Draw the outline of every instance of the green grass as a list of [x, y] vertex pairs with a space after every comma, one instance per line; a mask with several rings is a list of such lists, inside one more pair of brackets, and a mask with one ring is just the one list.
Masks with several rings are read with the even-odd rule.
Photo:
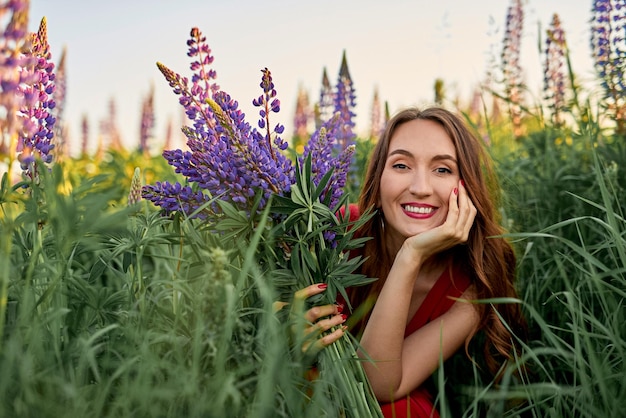
[[[259, 234], [248, 248], [233, 244], [238, 240], [210, 233], [199, 221], [161, 216], [144, 202], [134, 207], [126, 207], [124, 186], [131, 182], [122, 156], [116, 156], [102, 174], [82, 177], [68, 175], [76, 161], [57, 165], [38, 185], [25, 190], [4, 180], [0, 192], [0, 371], [0, 416], [164, 417], [237, 416], [335, 416], [340, 404], [330, 378], [312, 383], [304, 378], [307, 361], [290, 347], [288, 323], [279, 321], [272, 309], [275, 293], [272, 269], [261, 270], [252, 256], [263, 242]], [[626, 155], [623, 139], [590, 130], [577, 134], [547, 129], [530, 134], [509, 151], [493, 149], [506, 200], [501, 213], [519, 255], [518, 278], [520, 298], [529, 321], [530, 339], [516, 342], [524, 348], [517, 364], [510, 365], [501, 384], [495, 384], [481, 371], [479, 352], [474, 350], [477, 362], [473, 365], [460, 353], [445, 364], [433, 382], [442, 389], [442, 416], [606, 417], [626, 409], [626, 306], [626, 227], [624, 202]], [[557, 139], [573, 134], [571, 146]], [[514, 373], [522, 363], [527, 369]]]

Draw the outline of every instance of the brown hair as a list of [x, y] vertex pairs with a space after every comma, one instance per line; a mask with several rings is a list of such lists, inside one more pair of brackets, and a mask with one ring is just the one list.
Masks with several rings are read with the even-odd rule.
[[[458, 245], [447, 251], [441, 257], [454, 257], [455, 265], [460, 265], [468, 275], [479, 299], [518, 297], [514, 284], [516, 259], [513, 248], [508, 241], [501, 237], [493, 237], [503, 233], [497, 209], [499, 191], [493, 170], [482, 144], [459, 117], [444, 108], [432, 107], [422, 110], [411, 108], [405, 109], [389, 120], [383, 133], [372, 153], [359, 200], [361, 211], [371, 208], [376, 209], [380, 193], [380, 181], [386, 161], [390, 142], [397, 128], [404, 123], [417, 119], [434, 121], [443, 127], [455, 146], [460, 174], [470, 197], [477, 210], [477, 214], [466, 245]], [[525, 322], [518, 303], [507, 303], [496, 305], [479, 303], [475, 305], [480, 317], [479, 323], [465, 342], [466, 354], [470, 340], [482, 329], [485, 335], [485, 362], [490, 371], [495, 374], [499, 367], [499, 360], [513, 358], [513, 336], [501, 320], [499, 315], [514, 332], [525, 333]], [[359, 235], [378, 238], [367, 241], [363, 249], [363, 256], [367, 258], [361, 271], [369, 277], [380, 278], [370, 286], [354, 289], [352, 302], [357, 306], [376, 297], [380, 291], [395, 257], [387, 252], [380, 211], [359, 230]]]

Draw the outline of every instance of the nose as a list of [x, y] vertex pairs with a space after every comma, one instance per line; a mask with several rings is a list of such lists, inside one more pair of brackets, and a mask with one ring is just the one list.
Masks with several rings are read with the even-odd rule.
[[433, 189], [428, 173], [424, 172], [421, 170], [415, 170], [411, 179], [411, 182], [409, 186], [409, 192], [416, 196], [422, 197], [432, 195]]

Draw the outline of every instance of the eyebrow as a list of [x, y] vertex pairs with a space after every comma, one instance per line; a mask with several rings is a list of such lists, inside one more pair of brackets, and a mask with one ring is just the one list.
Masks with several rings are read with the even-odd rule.
[[[434, 156], [433, 156], [432, 160], [435, 161], [449, 160], [453, 162], [454, 164], [458, 164], [457, 160], [452, 156], [448, 154], [439, 154]], [[396, 149], [389, 153], [388, 158], [394, 155], [403, 155], [414, 159], [414, 155], [410, 152], [406, 150], [402, 149]]]

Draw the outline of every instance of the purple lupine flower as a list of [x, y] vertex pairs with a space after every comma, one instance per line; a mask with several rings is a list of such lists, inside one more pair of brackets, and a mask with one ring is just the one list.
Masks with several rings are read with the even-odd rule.
[[334, 132], [338, 123], [338, 114], [328, 121], [319, 129], [315, 131], [305, 146], [304, 151], [299, 161], [301, 166], [309, 154], [312, 158], [312, 169], [314, 181], [317, 185], [323, 176], [332, 166], [333, 156], [333, 152], [336, 148], [334, 141]]
[[[143, 186], [141, 194], [143, 198], [151, 201], [159, 205], [166, 213], [177, 212], [181, 212], [190, 215], [199, 208], [207, 203], [211, 199], [206, 194], [189, 186], [183, 186], [178, 182], [173, 184], [166, 182], [157, 182], [153, 185], [149, 186]], [[201, 211], [196, 216], [201, 219], [207, 218], [207, 211]]]
[[356, 98], [353, 83], [348, 68], [345, 50], [343, 53], [338, 79], [334, 96], [334, 110], [335, 114], [339, 114], [340, 121], [341, 123], [337, 132], [337, 140], [341, 145], [342, 150], [346, 148], [356, 136], [353, 132], [355, 125], [354, 119], [356, 115], [353, 110], [356, 104], [355, 100]]
[[624, 77], [626, 68], [626, 5], [623, 0], [594, 0], [592, 9], [591, 32], [591, 47], [596, 71], [600, 79], [605, 95], [604, 99], [609, 112], [613, 115], [617, 124], [617, 133], [626, 134], [626, 99], [624, 95], [626, 88]]
[[[237, 107], [237, 102], [230, 99], [230, 96], [223, 92], [216, 92], [215, 97], [215, 104], [209, 102], [214, 111], [219, 128], [226, 130], [227, 136], [221, 135], [221, 140], [225, 145], [228, 152], [232, 152], [235, 159], [235, 167], [239, 173], [240, 182], [251, 200], [255, 189], [260, 187], [264, 192], [261, 208], [272, 193], [281, 195], [289, 191], [295, 175], [291, 161], [280, 152], [283, 148], [283, 141], [278, 135], [282, 133], [284, 129], [281, 125], [277, 125], [271, 133], [275, 133], [276, 137], [270, 142], [268, 137], [270, 133], [264, 135], [255, 129], [251, 129], [249, 124], [244, 119], [244, 115]], [[274, 113], [279, 111], [279, 102], [276, 98], [271, 100], [270, 107]], [[270, 96], [273, 89], [270, 76], [268, 87]], [[226, 165], [231, 167], [233, 159], [225, 160]], [[247, 177], [251, 181], [243, 184]], [[264, 110], [260, 110], [263, 119]], [[250, 200], [245, 207], [250, 207]]]
[[[39, 97], [30, 92], [24, 91], [22, 87], [31, 86], [38, 80], [39, 74], [33, 69], [40, 59], [29, 53], [24, 52], [30, 48], [31, 39], [27, 31], [29, 2], [25, 0], [15, 0], [0, 4], [0, 108], [4, 109], [1, 113], [5, 114], [5, 121], [0, 132], [0, 153], [7, 153], [11, 161], [15, 158], [18, 135], [31, 136], [37, 132], [37, 126], [24, 118], [19, 113], [22, 108], [35, 106]], [[6, 137], [8, 143], [4, 142]]]
[[348, 175], [352, 167], [353, 158], [356, 148], [356, 144], [350, 144], [340, 152], [335, 161], [335, 167], [329, 185], [331, 196], [329, 207], [333, 208], [336, 205], [343, 193]]
[[307, 157], [311, 154], [312, 166], [313, 182], [317, 185], [325, 174], [330, 170], [334, 170], [329, 183], [321, 198], [323, 200], [329, 198], [329, 207], [334, 208], [342, 194], [351, 165], [352, 159], [355, 149], [354, 143], [338, 152], [337, 137], [337, 132], [341, 126], [341, 119], [338, 113], [333, 118], [328, 121], [317, 131], [312, 135], [304, 150], [302, 157], [298, 160], [301, 166]]
[[502, 62], [502, 69], [504, 80], [505, 93], [510, 103], [509, 107], [511, 119], [513, 125], [514, 135], [517, 137], [521, 136], [522, 129], [521, 122], [521, 112], [523, 84], [522, 70], [520, 62], [522, 33], [523, 29], [524, 13], [521, 0], [513, 0], [507, 11], [506, 26], [501, 56]]
[[565, 82], [566, 78], [565, 74], [566, 66], [566, 47], [565, 34], [561, 26], [559, 16], [555, 13], [553, 16], [550, 26], [547, 30], [544, 69], [544, 95], [552, 114], [552, 120], [557, 125], [561, 125], [561, 114], [565, 107]]
[[[284, 196], [289, 193], [295, 181], [295, 171], [291, 160], [283, 154], [288, 144], [281, 138], [285, 128], [280, 124], [270, 125], [270, 114], [280, 112], [280, 104], [270, 71], [266, 68], [262, 70], [261, 85], [263, 92], [252, 104], [259, 108], [259, 120], [254, 128], [246, 120], [236, 101], [214, 84], [215, 72], [209, 69], [209, 50], [200, 31], [194, 28], [191, 33], [189, 56], [196, 57], [201, 51], [206, 55], [192, 64], [191, 69], [195, 72], [190, 86], [188, 79], [174, 72], [161, 63], [156, 64], [178, 98], [193, 126], [185, 126], [182, 130], [187, 139], [188, 150], [165, 150], [163, 155], [176, 172], [185, 178], [185, 184], [163, 182], [145, 186], [141, 195], [163, 209], [166, 213], [178, 211], [202, 218], [220, 216], [220, 207], [215, 199], [231, 202], [237, 209], [248, 212], [258, 202], [257, 210], [262, 210], [272, 194]], [[340, 148], [337, 144], [337, 134], [343, 123], [339, 112], [312, 136], [299, 163], [310, 155], [313, 160], [313, 182], [318, 184], [329, 170], [334, 170], [321, 198], [335, 209], [340, 198], [355, 147]], [[332, 234], [326, 238], [332, 242]]]
[[[276, 97], [277, 93], [273, 83], [270, 71], [266, 68], [262, 70], [263, 75], [260, 86], [263, 90], [264, 94], [253, 100], [253, 106], [261, 108], [259, 112], [260, 118], [258, 122], [258, 128], [267, 131], [263, 139], [273, 159], [276, 159], [272, 146], [272, 142], [282, 150], [286, 149], [288, 145], [279, 135], [283, 132], [284, 128], [282, 125], [276, 125], [273, 131], [270, 131], [269, 121], [270, 113], [278, 113], [280, 110], [280, 102]], [[274, 135], [275, 139], [273, 141], [271, 136]]]
[[184, 107], [187, 118], [191, 121], [196, 132], [202, 138], [208, 137], [214, 128], [214, 120], [208, 107], [204, 101], [220, 89], [214, 81], [217, 76], [216, 71], [209, 67], [215, 59], [211, 54], [211, 50], [206, 43], [206, 39], [198, 28], [192, 28], [190, 38], [187, 42], [188, 50], [187, 55], [193, 59], [189, 67], [192, 72], [191, 87], [187, 77], [183, 77], [171, 70], [161, 63], [157, 63], [157, 66], [166, 79], [176, 95], [179, 95], [179, 103]]
[[154, 88], [152, 86], [147, 97], [144, 100], [142, 104], [140, 127], [139, 146], [138, 152], [147, 155], [149, 150], [148, 140], [153, 137], [153, 131], [155, 123], [154, 108]]
[[[261, 85], [264, 94], [254, 101], [255, 106], [261, 107], [259, 127], [264, 133], [252, 128], [245, 120], [245, 116], [238, 107], [238, 103], [226, 93], [218, 89], [213, 80], [217, 75], [207, 67], [213, 60], [208, 54], [209, 50], [200, 31], [194, 28], [191, 33], [189, 56], [194, 57], [202, 52], [207, 55], [192, 64], [191, 69], [196, 72], [193, 77], [193, 85], [189, 87], [187, 79], [172, 71], [161, 63], [156, 64], [176, 94], [193, 126], [184, 128], [189, 151], [176, 150], [164, 151], [163, 155], [179, 174], [183, 175], [194, 188], [193, 200], [185, 203], [179, 195], [175, 200], [167, 193], [189, 192], [188, 186], [164, 184], [144, 187], [144, 197], [168, 211], [181, 210], [189, 214], [213, 197], [229, 201], [241, 210], [249, 210], [258, 190], [262, 193], [259, 209], [263, 208], [272, 193], [283, 194], [289, 192], [294, 176], [294, 171], [290, 160], [281, 153], [287, 144], [279, 137], [285, 129], [280, 124], [271, 129], [269, 123], [269, 114], [280, 111], [280, 102], [276, 97], [276, 92], [269, 70], [263, 70]], [[218, 211], [217, 206], [212, 206], [209, 211]]]
[[198, 28], [192, 28], [190, 36], [192, 37], [186, 42], [189, 48], [187, 55], [192, 58], [197, 58], [190, 63], [190, 68], [193, 73], [192, 78], [192, 90], [199, 100], [204, 100], [210, 97], [211, 94], [219, 90], [219, 86], [213, 81], [217, 76], [216, 71], [209, 66], [214, 62], [214, 58], [211, 54], [211, 50], [206, 42], [206, 37], [202, 34]]
[[54, 82], [55, 78], [54, 65], [50, 60], [51, 56], [47, 39], [47, 23], [45, 17], [41, 21], [38, 32], [31, 34], [31, 42], [29, 54], [37, 59], [33, 67], [24, 69], [37, 75], [36, 81], [30, 85], [19, 86], [21, 91], [25, 98], [30, 98], [20, 110], [20, 116], [23, 121], [23, 129], [19, 136], [16, 150], [19, 154], [18, 158], [25, 176], [36, 180], [37, 174], [34, 162], [37, 157], [47, 164], [52, 162], [52, 155], [55, 119], [51, 112], [55, 105], [53, 95], [55, 88]]
[[280, 124], [275, 125], [274, 130], [270, 130], [269, 113], [278, 113], [280, 110], [280, 102], [276, 97], [276, 92], [270, 71], [266, 68], [262, 70], [262, 81], [260, 85], [263, 90], [264, 94], [253, 100], [253, 105], [260, 108], [259, 114], [260, 118], [258, 123], [259, 129], [265, 129], [265, 135], [262, 139], [260, 134], [257, 130], [252, 131], [252, 135], [257, 143], [265, 143], [278, 169], [277, 173], [283, 176], [278, 180], [279, 188], [285, 192], [288, 192], [293, 181], [294, 175], [293, 167], [291, 161], [281, 153], [274, 151], [274, 147], [282, 151], [287, 150], [288, 144], [280, 135], [284, 133], [284, 126]]

